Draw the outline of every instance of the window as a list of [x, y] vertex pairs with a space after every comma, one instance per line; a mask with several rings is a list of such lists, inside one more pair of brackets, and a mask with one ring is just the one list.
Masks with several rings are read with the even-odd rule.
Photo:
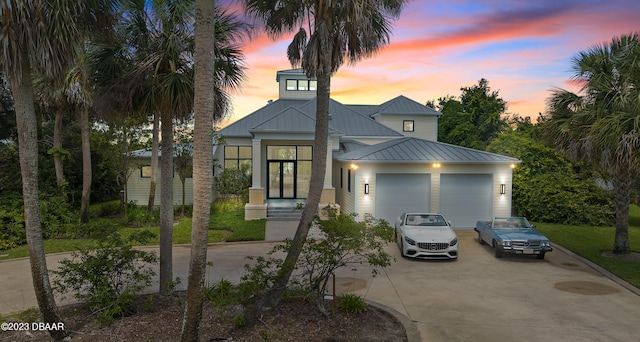
[[403, 132], [414, 132], [414, 120], [403, 120]]
[[251, 172], [252, 152], [252, 146], [225, 146], [224, 155], [224, 168], [239, 168], [245, 165], [247, 165], [249, 169], [249, 172]]
[[141, 178], [150, 178], [151, 176], [151, 166], [149, 165], [145, 165], [141, 167]]
[[340, 171], [340, 188], [343, 188], [343, 169], [341, 166]]
[[[142, 165], [140, 171], [141, 175], [139, 176], [142, 178], [151, 178], [151, 166], [149, 165]], [[173, 171], [173, 177], [175, 177], [175, 167]], [[157, 167], [156, 172], [160, 172], [160, 169], [158, 168]]]
[[316, 91], [317, 89], [317, 81], [315, 80], [302, 79], [298, 80], [294, 79], [288, 79], [286, 82], [286, 90], [289, 91]]
[[286, 83], [286, 90], [290, 91], [297, 90], [297, 80], [287, 80]]
[[351, 172], [349, 168], [347, 171], [347, 188], [348, 192], [351, 192]]

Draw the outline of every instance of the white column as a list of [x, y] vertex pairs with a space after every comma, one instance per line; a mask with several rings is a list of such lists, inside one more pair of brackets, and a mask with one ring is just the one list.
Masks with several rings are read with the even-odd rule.
[[261, 139], [253, 139], [252, 142], [252, 188], [261, 188], [261, 162], [262, 164], [261, 157]]
[[332, 186], [332, 149], [333, 151], [332, 144], [332, 137], [328, 137], [327, 147], [326, 164], [325, 177], [324, 184], [323, 188], [331, 188]]

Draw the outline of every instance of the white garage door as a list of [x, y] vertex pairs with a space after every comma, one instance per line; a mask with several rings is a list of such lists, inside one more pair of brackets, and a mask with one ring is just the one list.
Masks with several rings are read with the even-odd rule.
[[440, 196], [439, 203], [440, 211], [452, 224], [456, 228], [470, 228], [475, 226], [476, 221], [490, 219], [493, 213], [493, 197], [492, 192], [493, 176], [490, 174], [441, 174]]
[[431, 182], [429, 174], [385, 174], [376, 174], [375, 212], [377, 218], [381, 218], [386, 220], [393, 226], [396, 218], [406, 211], [423, 212], [429, 212], [431, 207]]

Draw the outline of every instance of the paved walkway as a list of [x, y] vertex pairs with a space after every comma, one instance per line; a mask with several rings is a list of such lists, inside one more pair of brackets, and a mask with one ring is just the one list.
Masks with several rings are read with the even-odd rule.
[[[342, 270], [337, 274], [336, 289], [338, 293], [351, 292], [399, 312], [412, 323], [424, 341], [499, 341], [503, 340], [578, 341], [637, 341], [640, 334], [640, 295], [620, 284], [621, 280], [602, 272], [580, 259], [557, 248], [543, 260], [525, 257], [507, 256], [501, 259], [495, 259], [489, 247], [478, 245], [474, 231], [459, 231], [460, 255], [458, 261], [419, 261], [400, 258], [397, 246], [391, 245], [386, 248], [398, 261], [374, 277], [369, 267], [358, 265]], [[0, 315], [36, 306], [29, 268], [29, 263], [27, 258], [0, 262]], [[213, 264], [208, 266], [207, 282], [214, 282], [223, 278], [233, 282], [239, 281], [243, 273], [247, 255], [263, 255], [273, 246], [274, 242], [256, 243], [214, 244], [209, 247], [208, 258]], [[182, 278], [181, 286], [184, 290], [188, 272], [189, 246], [174, 246], [174, 276]], [[267, 240], [275, 240], [293, 235], [296, 223], [275, 221], [268, 226]], [[54, 269], [67, 253], [47, 255], [48, 267]]]

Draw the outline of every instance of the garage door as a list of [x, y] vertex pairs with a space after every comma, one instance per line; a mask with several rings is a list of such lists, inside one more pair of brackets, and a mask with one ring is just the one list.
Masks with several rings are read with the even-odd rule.
[[493, 176], [490, 174], [441, 174], [440, 198], [439, 203], [440, 211], [452, 224], [455, 228], [469, 228], [474, 227], [477, 220], [490, 219], [493, 213], [493, 197], [492, 192]]
[[406, 211], [412, 211], [419, 212], [430, 211], [431, 205], [431, 183], [429, 174], [385, 174], [376, 174], [376, 180], [375, 207], [376, 217], [385, 219], [393, 226], [396, 218]]

